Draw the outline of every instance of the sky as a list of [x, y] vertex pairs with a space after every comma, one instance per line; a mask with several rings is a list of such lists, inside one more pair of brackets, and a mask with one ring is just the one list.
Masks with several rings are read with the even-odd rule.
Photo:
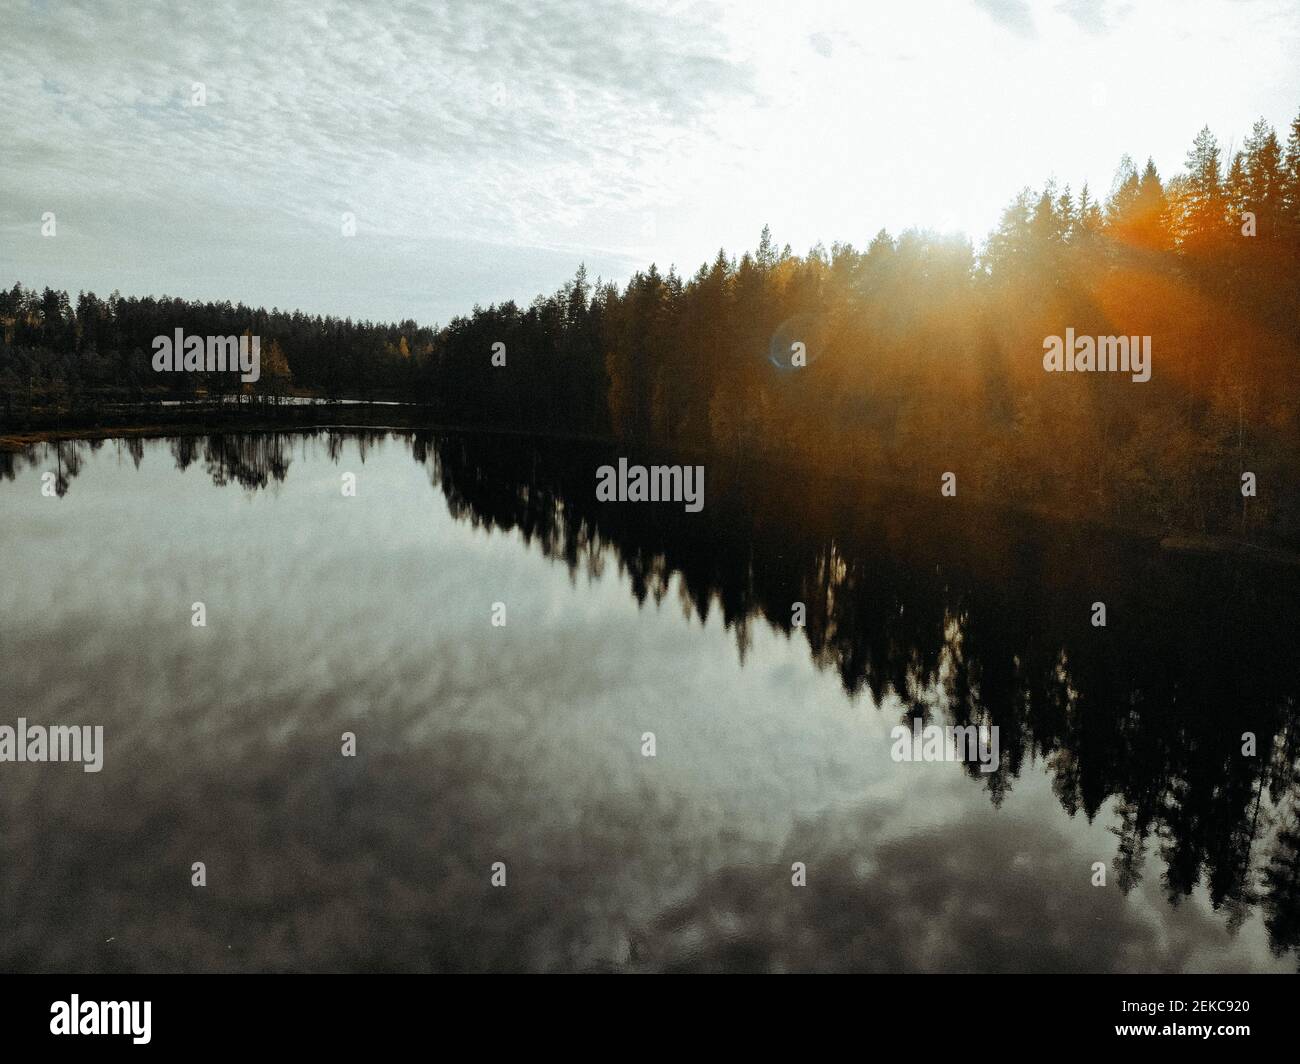
[[652, 262], [689, 274], [717, 254], [755, 248], [763, 224], [798, 253], [839, 241], [864, 247], [880, 228], [965, 231], [978, 246], [1016, 191], [1048, 180], [1107, 192], [1121, 155], [1153, 159], [1164, 177], [1179, 171], [1196, 131], [1208, 124], [1225, 148], [1239, 146], [1256, 118], [1267, 117], [1282, 137], [1300, 109], [1300, 3], [1292, 0], [727, 0], [703, 3], [650, 0], [454, 0], [442, 3], [228, 0], [167, 4], [138, 0], [0, 0], [0, 284], [217, 299], [361, 318], [441, 324], [475, 306], [554, 291], [585, 261], [589, 275], [620, 282]]

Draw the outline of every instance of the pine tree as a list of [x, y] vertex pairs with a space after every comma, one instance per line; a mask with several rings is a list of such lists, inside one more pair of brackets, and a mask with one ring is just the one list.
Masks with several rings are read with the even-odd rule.
[[1300, 259], [1300, 114], [1292, 122], [1281, 166], [1282, 176], [1281, 221], [1282, 236], [1291, 243], [1295, 256]]
[[1136, 241], [1140, 246], [1157, 251], [1168, 250], [1172, 242], [1168, 229], [1169, 205], [1154, 161], [1149, 157], [1139, 181], [1137, 193], [1133, 205], [1133, 219]]
[[1103, 226], [1103, 222], [1100, 205], [1091, 195], [1089, 187], [1085, 182], [1080, 193], [1075, 230], [1076, 239], [1090, 240], [1100, 234]]
[[1275, 240], [1280, 236], [1285, 192], [1282, 159], [1282, 149], [1274, 131], [1264, 118], [1260, 118], [1254, 125], [1245, 145], [1244, 169], [1246, 193], [1246, 210], [1254, 211], [1257, 219], [1257, 234], [1260, 239]]
[[1251, 198], [1244, 154], [1238, 151], [1233, 157], [1224, 185], [1224, 194], [1225, 208], [1231, 221], [1240, 223], [1245, 213], [1253, 208], [1254, 202]]
[[1225, 200], [1220, 161], [1220, 150], [1216, 139], [1207, 125], [1197, 135], [1186, 159], [1187, 175], [1181, 187], [1182, 201], [1178, 206], [1179, 234], [1184, 250], [1195, 253], [1204, 251], [1226, 233]]
[[760, 243], [754, 261], [760, 269], [766, 271], [772, 269], [778, 261], [769, 226], [765, 224], [760, 235]]
[[1126, 230], [1131, 220], [1131, 212], [1139, 193], [1140, 181], [1131, 157], [1125, 154], [1121, 159], [1112, 184], [1112, 190], [1106, 206], [1106, 222], [1119, 236]]

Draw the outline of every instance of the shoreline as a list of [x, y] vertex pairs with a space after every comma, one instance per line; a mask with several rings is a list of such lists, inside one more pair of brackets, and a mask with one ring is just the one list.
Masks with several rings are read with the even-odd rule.
[[[138, 438], [149, 439], [246, 433], [287, 433], [328, 430], [347, 431], [439, 432], [629, 449], [635, 445], [596, 435], [434, 421], [430, 404], [351, 400], [341, 403], [321, 402], [297, 403], [264, 408], [202, 406], [185, 417], [167, 417], [159, 406], [121, 407], [96, 424], [49, 425], [13, 430], [0, 430], [0, 452], [21, 453], [40, 443]], [[1300, 567], [1300, 550], [1275, 543], [1244, 540], [1228, 536], [1085, 520], [1102, 531], [1116, 531], [1149, 541], [1160, 553], [1173, 555], [1234, 557], [1253, 564]], [[823, 474], [832, 480], [867, 484], [918, 496], [915, 487], [901, 484], [896, 477], [831, 470]], [[980, 505], [1046, 520], [1076, 522], [1067, 515], [993, 499], [981, 499]], [[735, 457], [714, 455], [683, 447], [678, 456], [732, 462]], [[345, 410], [348, 423], [342, 425], [337, 419]]]
[[[100, 440], [124, 438], [157, 438], [212, 435], [234, 432], [266, 433], [329, 429], [458, 432], [613, 445], [615, 441], [593, 435], [559, 433], [437, 421], [430, 416], [433, 408], [427, 404], [356, 401], [341, 403], [288, 404], [275, 407], [231, 408], [204, 406], [183, 417], [168, 417], [166, 411], [154, 406], [118, 410], [122, 420], [104, 419], [91, 424], [46, 425], [0, 430], [0, 451], [19, 453], [36, 444], [73, 440]], [[352, 424], [338, 425], [339, 415], [345, 415]]]

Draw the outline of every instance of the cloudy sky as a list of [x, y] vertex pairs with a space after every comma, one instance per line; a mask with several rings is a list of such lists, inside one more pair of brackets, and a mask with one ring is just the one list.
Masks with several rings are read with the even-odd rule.
[[[798, 251], [840, 240], [863, 246], [880, 227], [965, 230], [979, 242], [1017, 189], [1046, 179], [1107, 190], [1120, 155], [1153, 156], [1163, 175], [1177, 170], [1197, 129], [1208, 123], [1226, 146], [1239, 142], [1263, 114], [1282, 132], [1300, 108], [1300, 4], [1292, 0], [726, 0], [453, 0], [437, 3], [228, 0], [165, 4], [138, 0], [0, 0], [0, 283], [218, 298], [362, 317], [443, 322], [475, 305], [554, 290], [584, 260], [591, 274], [620, 280], [651, 261], [692, 271], [719, 248], [753, 248], [764, 223]], [[44, 212], [54, 212], [57, 236], [41, 236]], [[344, 236], [344, 214], [355, 217], [355, 235]]]

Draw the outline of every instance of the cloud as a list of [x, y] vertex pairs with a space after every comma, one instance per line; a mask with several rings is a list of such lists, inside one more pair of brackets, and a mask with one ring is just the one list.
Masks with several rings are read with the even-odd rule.
[[1035, 38], [1037, 33], [1028, 4], [1023, 0], [974, 0], [975, 4], [996, 22], [1020, 36], [1029, 39]]
[[[244, 0], [219, 0], [196, 13], [143, 12], [121, 3], [89, 15], [71, 9], [19, 19], [10, 48], [17, 58], [4, 81], [21, 123], [10, 163], [20, 186], [116, 190], [132, 200], [155, 198], [165, 206], [270, 205], [303, 220], [320, 220], [349, 206], [375, 226], [406, 234], [422, 226], [443, 235], [503, 235], [503, 228], [527, 230], [549, 217], [637, 191], [639, 158], [667, 134], [693, 129], [720, 96], [747, 90], [745, 71], [720, 57], [717, 36], [704, 24], [665, 17], [622, 0], [544, 11], [526, 3], [446, 4], [427, 12], [412, 6], [293, 3], [272, 9]], [[40, 91], [49, 71], [61, 71], [62, 94]], [[193, 83], [206, 87], [206, 107], [190, 106]]]
[[1103, 12], [1104, 4], [1103, 0], [1065, 0], [1056, 7], [1070, 18], [1087, 32], [1097, 35], [1105, 33], [1109, 27]]
[[[355, 213], [360, 233], [392, 241], [458, 239], [517, 246], [560, 247], [581, 227], [600, 246], [599, 220], [651, 206], [672, 174], [661, 162], [674, 148], [717, 140], [709, 119], [723, 101], [755, 94], [749, 69], [728, 56], [726, 42], [705, 11], [671, 11], [634, 0], [540, 7], [528, 2], [367, 5], [330, 0], [296, 0], [272, 7], [252, 0], [216, 0], [195, 8], [112, 0], [90, 6], [31, 7], [6, 20], [6, 62], [0, 72], [0, 90], [6, 100], [6, 204], [0, 207], [0, 230], [26, 230], [45, 208], [59, 211], [60, 232], [93, 234], [98, 242], [136, 247], [146, 231], [171, 232], [174, 241], [216, 232], [239, 244], [338, 237], [343, 212]], [[193, 105], [200, 84], [205, 105]]]
[[833, 43], [830, 37], [826, 33], [818, 32], [808, 36], [808, 41], [813, 50], [823, 58], [830, 59], [833, 54]]
[[[196, 7], [151, 0], [68, 0], [64, 4], [8, 4], [0, 88], [6, 114], [0, 206], [0, 281], [240, 299], [350, 314], [444, 321], [474, 304], [553, 291], [584, 259], [591, 273], [620, 280], [652, 261], [691, 269], [718, 251], [751, 248], [764, 222], [797, 249], [919, 225], [985, 234], [1013, 189], [1053, 171], [1100, 188], [1121, 152], [1138, 146], [1169, 173], [1181, 166], [1188, 140], [1206, 121], [1227, 139], [1258, 113], [1284, 128], [1295, 112], [1299, 15], [1293, 0], [1159, 0], [1088, 5], [1079, 0], [980, 0], [978, 7], [935, 0], [868, 12], [860, 5], [792, 5], [786, 0], [636, 0], [367, 3], [362, 0], [210, 0]], [[1089, 85], [1124, 85], [1126, 108], [1095, 106]], [[58, 239], [40, 238], [40, 215], [57, 212]], [[357, 238], [339, 236], [343, 212], [357, 216]], [[1186, 82], [1185, 70], [1213, 67], [1220, 77]], [[1084, 80], [1060, 78], [1063, 63], [1088, 72]], [[207, 106], [192, 106], [193, 83], [204, 83]]]

